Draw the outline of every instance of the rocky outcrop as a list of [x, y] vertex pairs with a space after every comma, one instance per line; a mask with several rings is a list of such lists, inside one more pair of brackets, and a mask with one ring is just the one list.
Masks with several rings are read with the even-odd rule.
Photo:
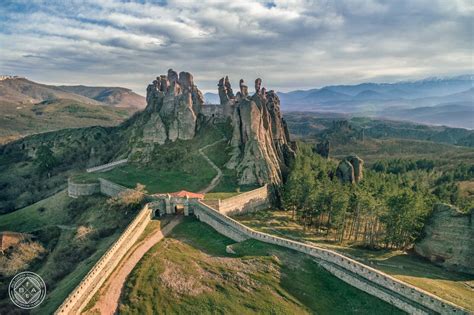
[[256, 184], [261, 185], [268, 183], [279, 184], [283, 182], [287, 174], [289, 165], [295, 154], [290, 145], [289, 133], [280, 111], [280, 102], [277, 94], [273, 91], [266, 92], [265, 88], [261, 88], [262, 79], [255, 80], [255, 95], [248, 96], [248, 89], [241, 78], [239, 84], [240, 90], [234, 97], [230, 83], [227, 77], [220, 80], [218, 86], [221, 105], [225, 107], [231, 118], [233, 129], [232, 139], [230, 143], [232, 147], [232, 155], [230, 161], [225, 165], [230, 169], [235, 169], [237, 172], [239, 184], [244, 185]]
[[339, 164], [336, 170], [336, 175], [342, 182], [347, 183], [357, 183], [363, 179], [363, 160], [356, 155], [351, 155], [342, 160]]
[[324, 140], [323, 142], [317, 143], [314, 149], [314, 152], [319, 155], [326, 159], [329, 157], [330, 149], [330, 144], [329, 140]]
[[474, 208], [468, 213], [461, 213], [455, 207], [445, 204], [436, 204], [431, 215], [428, 219], [422, 232], [422, 236], [419, 241], [415, 243], [415, 252], [435, 263], [448, 269], [467, 273], [474, 274]]
[[[284, 181], [291, 161], [295, 154], [294, 147], [290, 142], [288, 129], [280, 111], [280, 100], [274, 91], [266, 91], [259, 77], [255, 82], [255, 94], [250, 96], [243, 80], [239, 81], [239, 90], [235, 95], [229, 79], [226, 75], [218, 81], [218, 91], [222, 108], [221, 112], [224, 119], [229, 118], [233, 129], [229, 144], [232, 150], [231, 158], [225, 166], [236, 171], [240, 185], [251, 185], [280, 184]], [[182, 72], [178, 74], [171, 68], [166, 75], [159, 76], [147, 87], [147, 106], [145, 110], [132, 125], [132, 132], [129, 143], [132, 148], [130, 156], [130, 161], [139, 160], [146, 163], [152, 160], [156, 145], [161, 145], [178, 140], [189, 140], [193, 138], [205, 119], [198, 119], [199, 115], [204, 118], [202, 107], [204, 102], [202, 94], [193, 82], [193, 76], [187, 72]]]
[[[143, 161], [149, 161], [155, 144], [160, 145], [164, 144], [168, 141], [173, 142], [178, 139], [185, 140], [189, 140], [194, 137], [197, 127], [197, 119], [204, 101], [203, 95], [194, 83], [192, 75], [188, 72], [180, 72], [178, 76], [176, 71], [169, 69], [167, 74], [158, 76], [147, 88], [147, 105], [144, 112], [137, 119], [135, 125], [139, 128], [135, 128], [129, 143], [132, 148], [132, 160], [134, 156]], [[138, 151], [141, 154], [135, 155]]]

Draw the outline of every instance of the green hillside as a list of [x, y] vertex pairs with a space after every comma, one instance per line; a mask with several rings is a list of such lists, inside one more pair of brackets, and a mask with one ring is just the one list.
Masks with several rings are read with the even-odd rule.
[[67, 128], [73, 128], [93, 126], [113, 126], [118, 124], [130, 116], [135, 110], [127, 108], [116, 108], [109, 106], [87, 104], [76, 100], [62, 99], [57, 99], [34, 104], [30, 103], [0, 102], [0, 145], [28, 135]]
[[[100, 195], [74, 199], [68, 197], [66, 191], [61, 192], [32, 205], [8, 214], [0, 215], [0, 231], [26, 232], [34, 235], [36, 240], [46, 249], [45, 254], [38, 257], [28, 264], [27, 269], [39, 274], [47, 284], [48, 294], [42, 305], [31, 312], [35, 314], [51, 314], [82, 279], [94, 264], [119, 236], [136, 212], [137, 208], [124, 208], [111, 206], [106, 202], [107, 198]], [[17, 310], [9, 301], [7, 287], [12, 275], [2, 269], [0, 260], [0, 314], [7, 314], [11, 311]]]
[[174, 229], [172, 235], [152, 248], [140, 262], [130, 276], [123, 294], [119, 312], [123, 314], [192, 314], [309, 314], [313, 313], [328, 314], [399, 314], [399, 310], [365, 293], [346, 284], [319, 267], [317, 263], [300, 253], [252, 240], [233, 245], [236, 255], [226, 253], [225, 247], [235, 242], [218, 233], [205, 224], [189, 218]]

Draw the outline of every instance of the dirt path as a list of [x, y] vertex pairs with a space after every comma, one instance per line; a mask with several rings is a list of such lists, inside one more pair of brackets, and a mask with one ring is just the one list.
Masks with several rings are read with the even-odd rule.
[[112, 273], [106, 281], [103, 287], [100, 291], [99, 299], [91, 310], [86, 313], [93, 314], [98, 312], [102, 315], [110, 315], [115, 314], [117, 310], [122, 289], [128, 276], [139, 261], [152, 247], [170, 233], [173, 228], [182, 221], [182, 217], [177, 216], [172, 218], [170, 222], [162, 229], [154, 231], [152, 234], [132, 249], [131, 254], [121, 261], [119, 265]]
[[224, 138], [212, 143], [207, 145], [203, 147], [198, 150], [199, 152], [203, 157], [211, 166], [211, 167], [217, 171], [217, 175], [213, 178], [211, 182], [207, 187], [200, 191], [198, 192], [203, 194], [207, 193], [215, 188], [218, 184], [219, 183], [222, 176], [222, 170], [210, 160], [204, 152], [203, 150], [207, 149], [207, 148], [227, 140], [228, 139]]

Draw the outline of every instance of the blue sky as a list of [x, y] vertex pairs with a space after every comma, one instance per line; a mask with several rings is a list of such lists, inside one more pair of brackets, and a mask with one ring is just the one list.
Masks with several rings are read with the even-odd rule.
[[433, 76], [473, 73], [473, 40], [474, 2], [467, 0], [408, 0], [386, 1], [367, 0], [281, 1], [113, 1], [42, 1], [38, 0], [18, 1], [2, 0], [0, 4], [0, 74], [18, 74], [43, 83], [78, 84], [128, 87], [143, 95], [148, 82], [169, 68], [193, 73], [197, 84], [203, 91], [214, 91], [219, 78], [227, 74], [235, 86], [241, 77], [250, 83], [257, 77], [263, 78], [265, 87], [282, 91], [311, 88], [332, 84], [347, 84], [367, 81], [388, 82]]

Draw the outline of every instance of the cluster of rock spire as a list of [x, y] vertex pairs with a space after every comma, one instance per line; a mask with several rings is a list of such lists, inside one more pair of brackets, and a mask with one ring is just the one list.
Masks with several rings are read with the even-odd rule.
[[255, 95], [249, 96], [248, 89], [242, 78], [239, 82], [240, 91], [234, 95], [228, 76], [219, 79], [218, 88], [221, 105], [228, 109], [232, 121], [233, 133], [231, 144], [233, 150], [231, 158], [226, 167], [237, 169], [240, 184], [249, 184], [280, 183], [285, 179], [290, 163], [295, 154], [293, 144], [291, 143], [287, 126], [280, 112], [280, 102], [278, 96], [273, 90], [267, 91], [262, 85], [262, 81], [259, 77], [255, 81]]
[[[239, 83], [239, 90], [235, 95], [228, 76], [219, 79], [218, 90], [221, 105], [216, 105], [224, 118], [230, 119], [233, 131], [229, 144], [232, 148], [232, 155], [225, 167], [236, 170], [239, 184], [257, 184], [262, 185], [268, 183], [280, 184], [285, 178], [289, 165], [295, 154], [290, 142], [288, 129], [280, 111], [280, 102], [276, 93], [272, 90], [267, 92], [262, 86], [262, 79], [255, 79], [255, 94], [250, 97], [246, 83], [241, 79]], [[188, 72], [177, 72], [169, 68], [167, 75], [159, 75], [147, 88], [147, 106], [143, 114], [138, 117], [136, 122], [141, 128], [132, 128], [133, 132], [131, 139], [132, 155], [139, 157], [141, 161], [151, 161], [155, 144], [162, 145], [168, 141], [172, 142], [178, 139], [189, 140], [194, 137], [199, 127], [207, 119], [198, 119], [199, 115], [204, 117], [202, 110], [204, 102], [203, 95], [194, 83], [192, 75]]]

